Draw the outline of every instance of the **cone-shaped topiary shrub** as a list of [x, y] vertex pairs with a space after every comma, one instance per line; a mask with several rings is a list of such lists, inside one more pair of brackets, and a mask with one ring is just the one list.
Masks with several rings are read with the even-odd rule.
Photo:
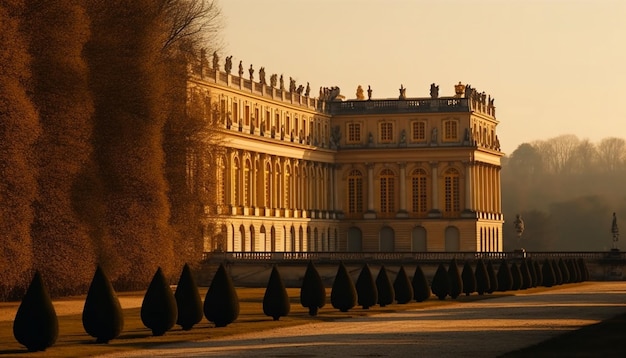
[[480, 295], [482, 295], [489, 290], [490, 286], [489, 278], [484, 261], [482, 259], [478, 259], [476, 263], [475, 275], [476, 279], [476, 292]]
[[537, 281], [536, 285], [538, 286], [542, 286], [543, 284], [543, 273], [542, 268], [538, 261], [533, 261], [533, 264], [535, 268], [535, 273], [537, 277]]
[[401, 265], [398, 273], [394, 281], [393, 286], [394, 289], [396, 302], [399, 304], [405, 304], [409, 302], [413, 299], [413, 291], [410, 280], [407, 275], [403, 266]]
[[569, 259], [565, 261], [571, 276], [570, 278], [570, 282], [580, 282], [580, 273], [578, 269], [576, 264], [575, 264], [573, 259]]
[[450, 285], [449, 276], [445, 267], [442, 262], [438, 268], [433, 278], [431, 286], [433, 294], [435, 294], [440, 300], [444, 300], [450, 292]]
[[552, 264], [551, 264], [550, 260], [546, 259], [545, 259], [542, 266], [542, 278], [543, 278], [542, 282], [543, 286], [547, 287], [551, 287], [555, 285], [556, 283], [556, 279]]
[[489, 290], [486, 292], [490, 294], [498, 290], [498, 281], [497, 276], [495, 270], [493, 266], [492, 260], [488, 260], [486, 266], [490, 284]]
[[392, 304], [395, 299], [395, 293], [394, 288], [388, 275], [385, 267], [381, 266], [376, 279], [376, 285], [378, 293], [378, 303], [382, 308], [389, 304]]
[[160, 267], [159, 266], [146, 292], [142, 303], [140, 316], [143, 323], [147, 328], [151, 329], [154, 336], [160, 336], [164, 334], [173, 327], [177, 320], [177, 309], [176, 300], [172, 291]]
[[123, 329], [124, 323], [123, 312], [118, 297], [117, 297], [110, 281], [99, 265], [96, 270], [87, 294], [82, 314], [82, 321], [84, 329], [90, 336], [95, 337], [97, 343], [107, 343], [111, 340], [119, 336]]
[[498, 291], [503, 291], [501, 292], [512, 290], [513, 282], [513, 278], [508, 264], [506, 260], [507, 259], [503, 259], [499, 267], [497, 275], [498, 285]]
[[431, 296], [431, 290], [428, 282], [419, 264], [416, 267], [411, 283], [413, 288], [414, 298], [417, 302], [423, 302]]
[[520, 271], [519, 268], [515, 262], [513, 262], [510, 269], [512, 277], [512, 290], [520, 290], [522, 283], [522, 276]]
[[343, 263], [340, 263], [331, 291], [331, 303], [334, 308], [338, 309], [342, 312], [346, 312], [355, 306], [357, 301], [357, 294], [355, 286], [352, 279], [349, 275]]
[[322, 280], [317, 270], [312, 261], [309, 261], [303, 279], [300, 295], [301, 306], [309, 308], [309, 316], [316, 316], [319, 309], [325, 305], [326, 301], [326, 291]]
[[368, 265], [365, 263], [357, 279], [356, 284], [356, 288], [358, 299], [358, 305], [362, 306], [363, 309], [368, 309], [373, 306], [377, 304], [378, 300], [378, 293], [376, 285], [370, 269]]
[[472, 268], [467, 260], [464, 264], [463, 269], [461, 275], [463, 282], [463, 292], [467, 296], [476, 291], [476, 281], [474, 273]]
[[520, 289], [527, 289], [531, 287], [532, 287], [532, 282], [529, 269], [526, 260], [523, 259], [519, 267], [520, 272], [521, 276], [521, 282]]
[[265, 315], [272, 317], [274, 321], [278, 321], [280, 317], [287, 316], [290, 311], [290, 304], [288, 294], [278, 270], [275, 264], [272, 269], [263, 300], [263, 311]]
[[589, 271], [583, 258], [578, 258], [577, 261], [578, 266], [581, 273], [581, 282], [588, 281], [590, 277]]
[[562, 258], [559, 258], [558, 263], [557, 263], [560, 270], [562, 277], [563, 284], [572, 282], [570, 278], [570, 273], [565, 263]]
[[215, 274], [205, 297], [203, 309], [204, 315], [208, 321], [213, 322], [216, 327], [224, 327], [236, 320], [239, 314], [240, 309], [238, 296], [233, 283], [223, 264], [221, 264]]
[[26, 292], [18, 309], [13, 325], [13, 333], [16, 340], [27, 348], [30, 352], [40, 351], [44, 351], [55, 343], [58, 337], [58, 319], [50, 297], [45, 287], [40, 273], [37, 270]]
[[530, 287], [536, 287], [537, 285], [537, 276], [535, 271], [535, 267], [533, 262], [532, 259], [526, 259], [527, 265], [530, 275], [531, 284]]
[[189, 265], [185, 263], [174, 294], [177, 303], [178, 317], [176, 323], [181, 326], [183, 330], [190, 330], [193, 326], [201, 321], [203, 316], [203, 308], [201, 298], [196, 284], [191, 272]]
[[458, 268], [457, 262], [454, 257], [449, 264], [448, 272], [450, 283], [450, 295], [452, 299], [456, 299], [463, 291], [463, 283]]
[[551, 261], [550, 259], [550, 263], [554, 272], [555, 278], [555, 285], [559, 285], [563, 284], [563, 277], [560, 269], [558, 265], [556, 260], [552, 259]]

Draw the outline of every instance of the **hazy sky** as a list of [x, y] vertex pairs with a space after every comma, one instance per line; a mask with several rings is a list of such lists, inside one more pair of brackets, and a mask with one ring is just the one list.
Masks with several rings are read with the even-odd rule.
[[357, 86], [371, 86], [374, 98], [398, 97], [400, 84], [407, 88], [407, 97], [428, 97], [431, 82], [440, 85], [440, 96], [454, 95], [453, 85], [461, 81], [494, 97], [499, 122], [498, 133], [503, 151], [509, 154], [522, 143], [571, 133], [594, 142], [609, 136], [626, 137], [626, 0], [565, 1], [495, 0], [488, 1], [454, 0], [437, 1], [403, 0], [219, 0], [223, 15], [223, 56], [232, 55], [235, 68], [241, 59], [246, 69], [253, 63], [258, 79], [258, 68], [264, 66], [268, 75], [276, 73], [295, 78], [300, 85], [310, 81], [313, 96], [317, 96], [320, 87], [339, 86], [345, 98], [354, 98]]

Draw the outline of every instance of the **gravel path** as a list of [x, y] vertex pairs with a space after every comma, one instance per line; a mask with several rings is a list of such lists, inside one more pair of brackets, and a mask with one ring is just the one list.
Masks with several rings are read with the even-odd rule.
[[109, 355], [105, 357], [138, 357], [149, 356], [172, 357], [344, 357], [493, 357], [540, 342], [564, 332], [601, 321], [626, 311], [626, 282], [597, 282], [561, 287], [538, 293], [504, 297], [431, 308], [312, 324], [243, 334], [210, 340], [162, 346], [147, 350]]

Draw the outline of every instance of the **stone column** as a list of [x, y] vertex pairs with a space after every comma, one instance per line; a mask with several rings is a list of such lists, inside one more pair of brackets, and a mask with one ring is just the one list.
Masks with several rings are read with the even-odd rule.
[[439, 208], [438, 194], [439, 190], [438, 175], [438, 162], [431, 162], [431, 188], [432, 204], [432, 208], [428, 214], [429, 217], [441, 217], [441, 212]]
[[367, 210], [363, 217], [366, 219], [372, 219], [376, 218], [376, 214], [374, 206], [374, 173], [373, 175], [374, 168], [374, 164], [370, 163], [366, 163], [367, 168], [368, 172], [368, 187], [367, 196], [368, 194], [367, 201]]
[[465, 209], [461, 216], [469, 217], [473, 216], [473, 210], [474, 208], [472, 200], [474, 195], [473, 190], [472, 180], [473, 172], [473, 164], [470, 160], [465, 163]]
[[406, 187], [406, 163], [402, 162], [403, 163], [399, 163], [400, 173], [400, 192], [399, 190], [400, 198], [400, 205], [399, 210], [395, 217], [398, 217], [404, 218], [408, 217], [408, 213], [406, 209], [406, 200], [407, 196]]

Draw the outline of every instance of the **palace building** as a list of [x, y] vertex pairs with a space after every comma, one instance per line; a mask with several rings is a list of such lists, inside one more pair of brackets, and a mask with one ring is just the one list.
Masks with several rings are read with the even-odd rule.
[[502, 251], [502, 216], [500, 182], [500, 159], [503, 155], [497, 138], [494, 99], [462, 83], [449, 85], [452, 96], [439, 96], [439, 87], [432, 83], [429, 98], [411, 98], [406, 96], [406, 89], [401, 86], [398, 98], [386, 99], [371, 98], [372, 91], [358, 88], [354, 99], [345, 99], [336, 88], [321, 88], [317, 97], [311, 96], [309, 86], [297, 86], [291, 78], [286, 87], [282, 76], [272, 75], [268, 84], [262, 67], [256, 80], [251, 65], [245, 76], [240, 62], [238, 74], [231, 74], [232, 64], [229, 57], [222, 72], [215, 54], [212, 68], [205, 58], [188, 70], [188, 105], [198, 109], [218, 132], [221, 150], [211, 154], [206, 170], [213, 171], [214, 184], [204, 186], [215, 191], [213, 200], [203, 211], [216, 225], [204, 231], [205, 251], [254, 252], [297, 252], [318, 251], [379, 252]]

